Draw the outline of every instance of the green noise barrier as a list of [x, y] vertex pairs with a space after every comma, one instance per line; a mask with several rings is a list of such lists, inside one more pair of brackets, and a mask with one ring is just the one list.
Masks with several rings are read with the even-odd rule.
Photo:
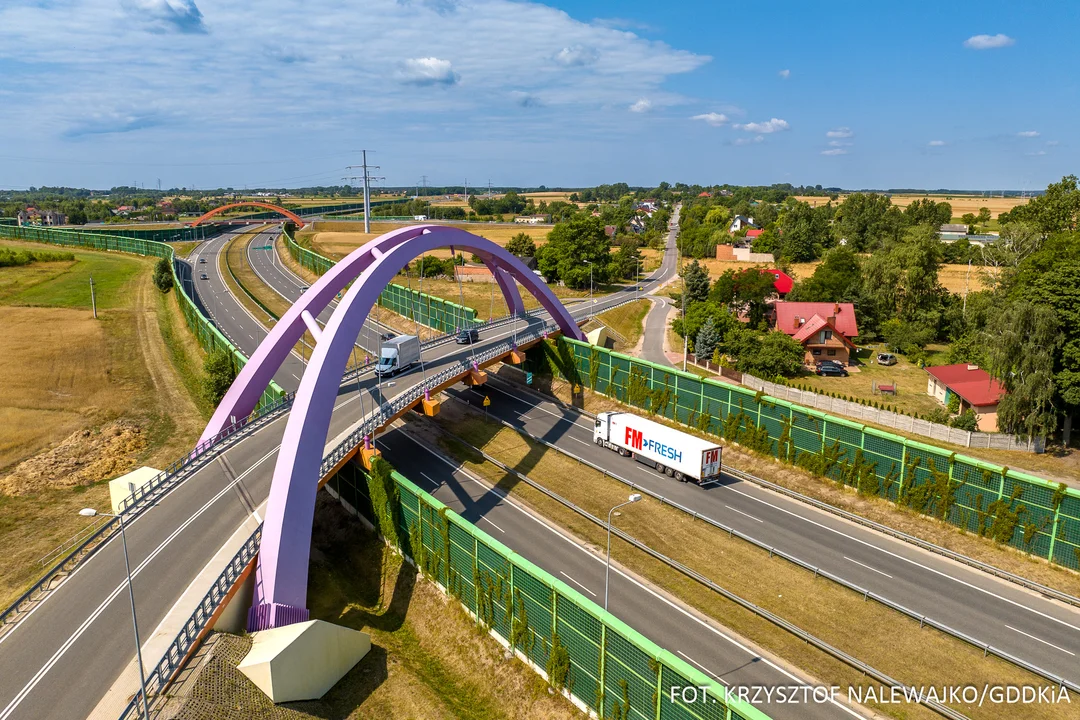
[[186, 242], [199, 241], [216, 236], [227, 226], [215, 224], [205, 224], [197, 227], [151, 228], [116, 227], [107, 225], [82, 227], [76, 232], [108, 235], [115, 237], [123, 237], [162, 242]]
[[[733, 696], [729, 698], [722, 684], [660, 647], [552, 575], [498, 542], [396, 472], [368, 474], [351, 462], [327, 482], [334, 495], [357, 512], [366, 516], [389, 544], [404, 553], [429, 577], [467, 609], [480, 627], [491, 632], [546, 675], [548, 682], [603, 718], [670, 720], [769, 720], [766, 714]], [[684, 694], [680, 689], [696, 685], [699, 691]]]
[[[379, 305], [407, 318], [447, 334], [463, 327], [471, 327], [481, 324], [476, 317], [476, 310], [447, 300], [392, 283], [388, 285], [380, 295]], [[286, 245], [292, 257], [303, 267], [316, 274], [321, 275], [328, 271], [336, 262], [296, 243], [290, 230], [287, 226], [283, 233]]]
[[646, 412], [728, 440], [850, 486], [867, 495], [875, 495], [1068, 568], [1080, 569], [1080, 492], [1061, 484], [920, 442], [718, 380], [698, 376], [567, 338], [558, 338], [528, 351], [526, 370], [555, 373], [575, 385], [584, 386]]
[[[216, 328], [211, 320], [203, 316], [191, 298], [183, 291], [180, 278], [176, 275], [174, 249], [165, 243], [145, 239], [114, 236], [101, 233], [65, 230], [37, 227], [19, 227], [0, 224], [0, 237], [101, 251], [113, 251], [168, 259], [172, 267], [175, 290], [183, 316], [204, 350], [210, 353], [223, 349], [231, 355], [237, 368], [242, 368], [248, 358]], [[265, 405], [278, 403], [285, 395], [285, 391], [272, 380], [260, 399], [258, 409]]]

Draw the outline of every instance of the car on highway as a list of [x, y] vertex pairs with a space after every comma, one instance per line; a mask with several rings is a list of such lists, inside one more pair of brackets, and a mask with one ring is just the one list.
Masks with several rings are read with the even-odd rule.
[[205, 258], [200, 258], [199, 260], [199, 264], [206, 264], [206, 262], [207, 262]]
[[200, 279], [204, 280], [208, 280], [209, 279], [208, 274], [204, 272], [205, 273], [201, 273], [200, 278]]
[[309, 286], [304, 286], [300, 287], [300, 293], [303, 294], [309, 289]]
[[479, 331], [475, 328], [461, 330], [456, 337], [456, 344], [472, 344], [478, 342], [479, 338]]
[[835, 361], [822, 361], [817, 364], [816, 369], [816, 375], [823, 376], [846, 377], [849, 373], [843, 365]]
[[877, 353], [876, 360], [880, 365], [891, 366], [897, 364], [897, 357], [891, 353], [885, 352]]
[[383, 342], [393, 339], [397, 335], [394, 333], [384, 333], [380, 335], [380, 340]]

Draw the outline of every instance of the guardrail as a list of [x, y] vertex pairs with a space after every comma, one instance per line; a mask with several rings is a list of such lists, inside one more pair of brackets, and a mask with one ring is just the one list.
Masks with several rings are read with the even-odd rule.
[[[603, 520], [522, 473], [491, 456], [454, 433], [439, 427], [440, 431], [453, 438], [501, 469], [511, 474], [535, 489], [595, 524], [606, 529], [647, 554], [747, 610], [779, 627], [838, 660], [890, 687], [909, 689], [907, 685], [832, 645], [766, 609], [759, 606], [724, 588], [691, 568], [655, 550], [633, 536], [617, 527], [611, 527]], [[949, 720], [968, 720], [966, 716], [934, 700], [919, 695], [919, 703]], [[631, 487], [664, 502], [663, 497], [628, 482]]]
[[[818, 576], [822, 577], [919, 622], [921, 627], [925, 625], [982, 650], [984, 655], [993, 655], [1027, 671], [1074, 692], [1080, 693], [1080, 684], [1065, 679], [940, 622], [800, 559], [670, 499], [655, 491], [637, 484], [531, 433], [500, 418], [488, 415], [490, 418], [538, 443], [628, 486], [632, 490], [648, 495], [666, 505], [689, 515], [769, 553], [770, 557], [775, 555]], [[874, 529], [881, 528], [889, 535], [905, 540], [909, 538], [917, 545], [928, 549], [937, 548], [943, 555], [948, 554], [968, 560], [976, 567], [984, 564], [863, 518], [804, 496], [725, 464], [725, 471], [734, 476], [776, 491], [794, 499], [803, 500], [820, 509], [835, 512]], [[1020, 580], [1023, 585], [1040, 592], [1049, 591], [1052, 597], [1061, 596], [1076, 605], [1080, 600], [986, 564], [995, 571]], [[588, 416], [596, 417], [590, 413], [579, 411]], [[469, 404], [459, 398], [455, 398], [460, 402]]]
[[[169, 684], [185, 664], [191, 651], [207, 635], [209, 623], [234, 585], [257, 554], [262, 532], [261, 524], [239, 550], [215, 581], [157, 664], [146, 676], [147, 692], [151, 703]], [[119, 720], [136, 719], [141, 717], [142, 691], [138, 690], [119, 716]]]
[[[137, 515], [192, 474], [197, 469], [242, 437], [271, 422], [284, 413], [292, 405], [293, 395], [288, 395], [276, 404], [263, 407], [260, 411], [229, 426], [182, 458], [176, 460], [149, 482], [138, 488], [127, 498], [121, 501], [120, 511], [129, 519]], [[0, 614], [0, 636], [16, 625], [18, 621], [49, 593], [59, 587], [72, 571], [97, 551], [119, 526], [118, 519], [114, 517], [99, 526], [86, 537], [58, 563]]]

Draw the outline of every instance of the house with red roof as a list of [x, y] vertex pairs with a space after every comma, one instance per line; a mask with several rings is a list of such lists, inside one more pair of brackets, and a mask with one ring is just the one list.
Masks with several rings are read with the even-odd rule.
[[826, 360], [849, 364], [856, 347], [852, 339], [858, 335], [858, 331], [854, 308], [852, 303], [800, 302], [779, 301], [772, 304], [772, 313], [775, 329], [789, 335], [802, 344], [805, 350], [804, 362], [809, 365]]
[[752, 240], [760, 236], [764, 231], [763, 229], [751, 229], [746, 232], [745, 236], [748, 240]]
[[962, 363], [952, 365], [927, 367], [928, 378], [927, 393], [947, 406], [954, 395], [959, 399], [961, 413], [972, 408], [977, 415], [979, 431], [997, 432], [997, 409], [1000, 399], [1006, 392], [999, 382], [978, 366]]
[[793, 290], [794, 283], [794, 279], [783, 271], [775, 268], [764, 268], [761, 272], [769, 273], [775, 278], [774, 287], [781, 298]]

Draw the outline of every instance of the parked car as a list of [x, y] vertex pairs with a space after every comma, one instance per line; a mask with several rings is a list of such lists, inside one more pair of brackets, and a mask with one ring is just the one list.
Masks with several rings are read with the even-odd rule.
[[897, 362], [896, 356], [891, 353], [885, 352], [877, 353], [876, 359], [879, 364], [887, 366], [895, 365]]
[[849, 373], [843, 365], [834, 361], [824, 361], [817, 364], [816, 369], [816, 373], [820, 376], [847, 377]]
[[200, 278], [200, 279], [204, 280], [208, 280], [209, 279], [207, 273], [203, 272], [205, 273], [201, 273]]
[[471, 329], [466, 329], [462, 330], [457, 334], [456, 339], [457, 344], [469, 344], [476, 343], [479, 339], [479, 334], [477, 329], [473, 328]]

